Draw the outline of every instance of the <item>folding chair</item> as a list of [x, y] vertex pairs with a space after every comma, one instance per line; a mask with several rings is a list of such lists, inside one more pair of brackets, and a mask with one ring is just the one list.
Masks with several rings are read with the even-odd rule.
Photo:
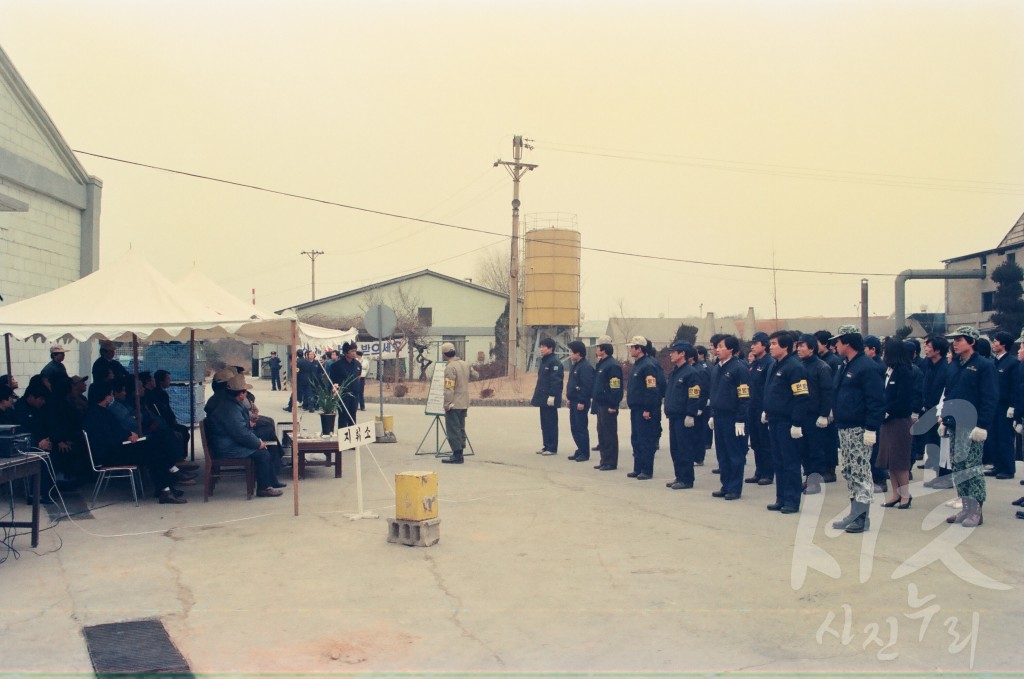
[[[90, 507], [94, 508], [99, 493], [104, 490], [111, 479], [118, 478], [125, 478], [129, 480], [136, 506], [139, 506], [139, 492], [144, 493], [141, 471], [137, 465], [115, 465], [111, 466], [97, 465], [93, 456], [88, 435], [84, 430], [82, 433], [92, 469], [98, 474]], [[136, 489], [136, 473], [138, 477], [138, 493]]]

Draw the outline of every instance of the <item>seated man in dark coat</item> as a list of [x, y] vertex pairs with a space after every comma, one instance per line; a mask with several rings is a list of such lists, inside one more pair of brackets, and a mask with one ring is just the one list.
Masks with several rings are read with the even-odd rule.
[[159, 493], [159, 504], [182, 504], [187, 502], [173, 487], [178, 479], [184, 480], [193, 478], [174, 467], [174, 452], [156, 445], [147, 440], [140, 441], [140, 437], [135, 432], [125, 429], [109, 408], [114, 399], [112, 383], [95, 384], [90, 387], [89, 394], [90, 407], [86, 414], [84, 426], [95, 463], [99, 465], [135, 465], [147, 469]]
[[206, 420], [207, 441], [211, 449], [205, 452], [216, 458], [235, 458], [253, 457], [255, 467], [258, 497], [275, 497], [283, 494], [279, 489], [286, 485], [277, 480], [266, 444], [253, 431], [250, 425], [249, 411], [242, 402], [247, 400], [246, 393], [251, 386], [246, 383], [244, 377], [238, 373], [227, 382], [225, 390], [226, 396]]
[[190, 428], [180, 423], [171, 406], [170, 397], [167, 391], [171, 383], [170, 373], [165, 370], [158, 370], [153, 374], [154, 382], [152, 388], [148, 388], [145, 395], [148, 403], [160, 417], [162, 417], [180, 441], [181, 448], [179, 459], [186, 459], [188, 452], [188, 444], [190, 437]]

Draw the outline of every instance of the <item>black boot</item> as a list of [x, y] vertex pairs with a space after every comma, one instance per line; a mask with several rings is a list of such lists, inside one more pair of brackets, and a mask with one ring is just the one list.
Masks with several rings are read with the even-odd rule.
[[853, 502], [853, 508], [852, 512], [855, 516], [854, 520], [848, 524], [845, 530], [848, 533], [859, 533], [867, 531], [870, 527], [870, 520], [868, 515], [869, 505], [863, 503]]
[[464, 464], [463, 450], [459, 450], [457, 451], [453, 451], [452, 456], [442, 459], [442, 463], [449, 464]]
[[832, 523], [832, 527], [835, 529], [845, 530], [850, 523], [852, 523], [856, 517], [854, 510], [856, 504], [854, 500], [850, 499], [851, 506], [850, 513], [844, 518]]

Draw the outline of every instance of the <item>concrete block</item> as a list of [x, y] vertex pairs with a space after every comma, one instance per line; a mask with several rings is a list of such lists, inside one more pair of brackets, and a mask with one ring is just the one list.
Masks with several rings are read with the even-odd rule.
[[426, 520], [416, 521], [397, 519], [389, 519], [387, 542], [396, 543], [411, 546], [429, 547], [437, 543], [440, 538], [440, 518]]

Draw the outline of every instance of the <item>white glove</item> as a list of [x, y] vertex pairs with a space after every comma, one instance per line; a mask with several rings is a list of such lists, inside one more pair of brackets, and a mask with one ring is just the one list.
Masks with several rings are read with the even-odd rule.
[[976, 427], [970, 432], [969, 436], [972, 441], [982, 443], [986, 441], [987, 437], [987, 430]]
[[863, 439], [864, 444], [868, 446], [873, 446], [877, 441], [877, 432], [865, 430], [864, 434]]
[[834, 410], [831, 410], [828, 416], [828, 421], [831, 425], [835, 420], [834, 415]]
[[1009, 419], [1013, 419], [1015, 415], [1015, 410], [1012, 406], [1007, 409], [1006, 416]]
[[1022, 424], [1018, 422], [1018, 423], [1014, 424], [1014, 430], [1015, 430], [1017, 434], [1024, 434], [1024, 424]]
[[709, 416], [708, 421], [708, 425], [709, 429], [714, 429], [714, 418]]
[[694, 425], [694, 418], [691, 416], [686, 416], [684, 420], [684, 427], [688, 428], [692, 428]]
[[547, 398], [546, 404], [550, 407], [555, 405], [555, 399], [552, 395]]
[[738, 437], [742, 437], [746, 435], [745, 430], [745, 424], [741, 422], [737, 422], [735, 425], [735, 435]]
[[942, 438], [946, 437], [946, 433], [947, 431], [945, 425], [940, 423], [938, 426], [937, 431], [938, 435]]
[[827, 417], [822, 416], [817, 418], [815, 422], [815, 426], [822, 429], [827, 428], [829, 422]]
[[802, 428], [794, 425], [795, 426], [791, 426], [790, 434], [792, 439], [798, 439], [802, 438], [803, 434]]
[[703, 411], [698, 409], [697, 414], [698, 417], [701, 416]]
[[760, 416], [760, 420], [761, 424], [766, 425], [768, 424], [768, 420], [766, 412], [762, 412]]

